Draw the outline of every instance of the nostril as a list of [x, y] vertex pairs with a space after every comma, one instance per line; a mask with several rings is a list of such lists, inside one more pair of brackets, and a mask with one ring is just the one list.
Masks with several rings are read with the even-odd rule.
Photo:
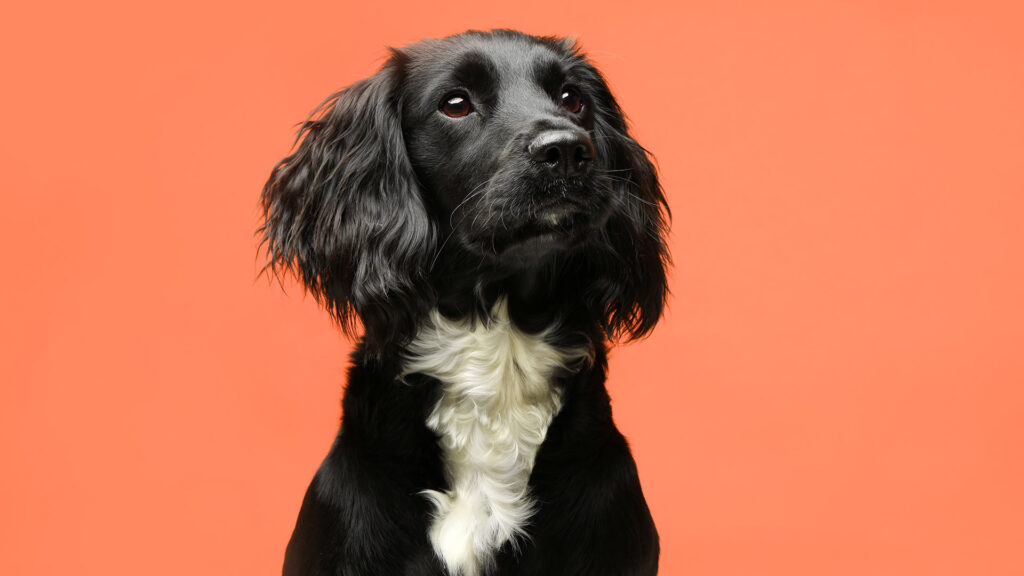
[[575, 153], [574, 160], [579, 164], [591, 160], [593, 156], [591, 149], [589, 147], [582, 144], [578, 144], [575, 149]]
[[559, 163], [561, 159], [561, 152], [557, 146], [552, 146], [547, 149], [545, 153], [544, 160], [545, 163], [555, 165]]

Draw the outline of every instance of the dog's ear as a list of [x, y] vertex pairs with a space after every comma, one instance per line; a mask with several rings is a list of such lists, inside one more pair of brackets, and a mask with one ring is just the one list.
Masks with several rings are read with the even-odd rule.
[[423, 313], [430, 299], [428, 284], [423, 281], [437, 236], [426, 209], [407, 152], [401, 128], [401, 55], [397, 52], [378, 73], [331, 96], [301, 125], [295, 151], [275, 166], [262, 192], [262, 203], [265, 221], [260, 231], [267, 258], [267, 268], [271, 273], [293, 272], [351, 335], [354, 330], [356, 315], [363, 322], [365, 347], [372, 356], [385, 344], [409, 337], [419, 315]]
[[630, 136], [624, 115], [599, 72], [587, 65], [594, 103], [594, 143], [610, 177], [615, 205], [604, 231], [603, 245], [607, 250], [600, 259], [596, 279], [586, 292], [587, 304], [605, 320], [604, 328], [609, 337], [633, 339], [642, 337], [649, 333], [661, 316], [668, 291], [666, 269], [670, 262], [666, 239], [670, 214], [656, 171], [646, 150]]

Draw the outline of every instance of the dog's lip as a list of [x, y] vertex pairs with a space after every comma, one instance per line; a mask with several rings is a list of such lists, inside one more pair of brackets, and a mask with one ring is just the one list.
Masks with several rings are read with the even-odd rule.
[[536, 209], [531, 220], [523, 224], [523, 230], [528, 233], [533, 232], [541, 234], [545, 233], [568, 234], [579, 227], [586, 219], [586, 212], [576, 205], [569, 203], [556, 203]]
[[546, 251], [552, 248], [571, 245], [580, 234], [581, 230], [587, 228], [587, 219], [585, 213], [571, 206], [560, 205], [546, 208], [535, 212], [532, 219], [513, 230], [511, 234], [505, 238], [503, 252], [507, 250], [528, 248], [540, 251]]
[[559, 227], [567, 224], [571, 224], [573, 217], [577, 215], [578, 211], [571, 206], [565, 205], [556, 205], [538, 211], [536, 217], [541, 224]]

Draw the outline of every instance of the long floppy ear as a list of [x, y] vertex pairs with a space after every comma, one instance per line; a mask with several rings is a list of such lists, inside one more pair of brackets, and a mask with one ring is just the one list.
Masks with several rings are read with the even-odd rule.
[[656, 171], [645, 149], [631, 137], [622, 111], [598, 71], [588, 64], [585, 69], [594, 90], [595, 136], [594, 141], [612, 183], [616, 205], [605, 228], [605, 246], [609, 249], [600, 259], [598, 276], [585, 295], [589, 304], [605, 320], [604, 328], [609, 337], [632, 339], [643, 337], [650, 332], [661, 316], [668, 292], [666, 269], [670, 262], [666, 239], [670, 214]]
[[433, 298], [423, 280], [437, 235], [429, 218], [407, 153], [401, 127], [401, 57], [397, 52], [378, 73], [329, 97], [300, 128], [295, 151], [276, 165], [261, 194], [265, 221], [260, 231], [267, 258], [267, 269], [274, 273], [293, 272], [351, 335], [354, 331], [356, 314], [364, 326], [364, 343], [369, 354], [376, 355], [384, 345], [410, 337], [418, 319]]

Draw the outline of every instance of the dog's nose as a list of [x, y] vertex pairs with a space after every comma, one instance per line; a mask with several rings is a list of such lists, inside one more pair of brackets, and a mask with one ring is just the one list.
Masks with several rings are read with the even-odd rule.
[[583, 133], [569, 130], [551, 130], [540, 133], [528, 146], [528, 154], [536, 163], [546, 168], [554, 175], [562, 177], [580, 175], [588, 168], [593, 158], [594, 152], [592, 141]]

